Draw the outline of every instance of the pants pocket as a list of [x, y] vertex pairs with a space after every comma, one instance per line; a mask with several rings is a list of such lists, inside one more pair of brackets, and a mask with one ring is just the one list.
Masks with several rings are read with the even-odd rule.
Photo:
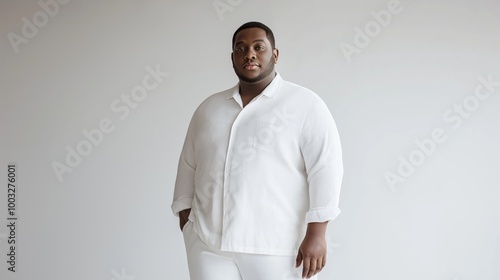
[[192, 223], [189, 219], [185, 224], [182, 229], [182, 233], [184, 234], [188, 228], [188, 226]]

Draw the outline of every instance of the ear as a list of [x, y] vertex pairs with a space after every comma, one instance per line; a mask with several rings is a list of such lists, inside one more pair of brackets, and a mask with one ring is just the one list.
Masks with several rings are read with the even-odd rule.
[[234, 70], [236, 70], [236, 68], [234, 60], [234, 55], [233, 57], [234, 53], [235, 52], [231, 52], [231, 65]]
[[273, 49], [274, 64], [277, 64], [278, 59], [279, 55], [279, 50], [276, 48]]

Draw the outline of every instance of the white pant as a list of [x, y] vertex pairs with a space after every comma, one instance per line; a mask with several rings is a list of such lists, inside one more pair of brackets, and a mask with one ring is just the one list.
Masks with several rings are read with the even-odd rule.
[[[191, 280], [289, 280], [302, 279], [302, 266], [295, 268], [295, 256], [280, 256], [227, 252], [211, 249], [200, 239], [194, 230], [192, 221], [188, 221], [183, 228], [183, 232]], [[310, 280], [318, 280], [316, 275], [310, 278]]]

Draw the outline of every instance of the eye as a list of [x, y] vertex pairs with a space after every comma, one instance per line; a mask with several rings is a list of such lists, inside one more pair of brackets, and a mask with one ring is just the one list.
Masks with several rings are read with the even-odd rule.
[[244, 51], [244, 48], [240, 46], [239, 46], [237, 47], [236, 47], [234, 51], [238, 53]]
[[258, 50], [263, 50], [266, 48], [262, 45], [258, 45], [258, 47], [257, 45], [255, 49]]

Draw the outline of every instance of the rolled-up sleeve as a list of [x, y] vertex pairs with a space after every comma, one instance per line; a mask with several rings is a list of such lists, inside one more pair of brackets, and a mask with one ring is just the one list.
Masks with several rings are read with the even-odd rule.
[[325, 103], [318, 97], [310, 109], [303, 123], [299, 141], [301, 152], [303, 157], [307, 175], [307, 179], [309, 190], [309, 209], [306, 214], [305, 219], [306, 223], [327, 221], [335, 219], [340, 213], [339, 202], [340, 192], [343, 174], [343, 169], [341, 145], [336, 125], [332, 116]]
[[194, 116], [189, 126], [179, 160], [172, 205], [171, 208], [174, 215], [177, 217], [179, 212], [185, 209], [191, 208], [194, 195], [195, 186], [194, 181], [196, 167], [195, 162], [195, 153], [193, 133]]

